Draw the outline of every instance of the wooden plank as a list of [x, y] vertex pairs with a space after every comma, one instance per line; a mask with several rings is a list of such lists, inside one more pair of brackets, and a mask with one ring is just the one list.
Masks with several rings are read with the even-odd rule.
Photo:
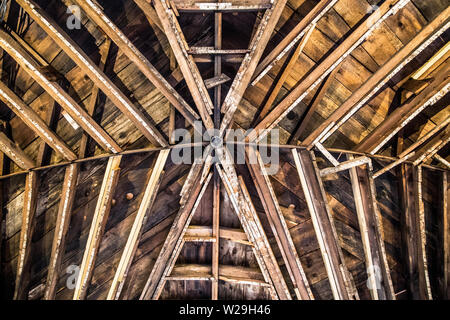
[[401, 169], [401, 193], [403, 212], [401, 216], [402, 248], [404, 248], [403, 256], [405, 260], [407, 284], [408, 288], [409, 298], [416, 300], [426, 300], [431, 298], [431, 293], [429, 289], [429, 282], [428, 273], [426, 265], [425, 238], [425, 230], [423, 204], [421, 189], [421, 168], [410, 166], [412, 165], [402, 164]]
[[225, 83], [231, 80], [232, 79], [225, 74], [221, 74], [219, 75], [209, 79], [207, 79], [204, 81], [207, 89], [210, 89]]
[[296, 295], [299, 300], [312, 300], [314, 297], [310, 289], [309, 284], [290, 233], [274, 191], [263, 163], [259, 152], [251, 147], [247, 149], [247, 167], [248, 167], [267, 216], [278, 246], [280, 250], [287, 269], [292, 281]]
[[55, 299], [56, 287], [58, 281], [61, 264], [65, 249], [65, 242], [70, 222], [70, 218], [76, 193], [76, 186], [80, 168], [79, 164], [71, 164], [66, 168], [62, 191], [61, 192], [61, 199], [59, 203], [58, 212], [55, 228], [55, 232], [52, 244], [52, 248], [45, 287], [44, 296], [44, 300], [51, 300]]
[[197, 163], [192, 166], [189, 174], [182, 191], [182, 198], [180, 202], [181, 206], [174, 221], [167, 237], [149, 276], [139, 300], [157, 299], [163, 288], [164, 279], [169, 273], [178, 253], [176, 249], [181, 247], [182, 240], [188, 226], [205, 190], [207, 185], [206, 181], [209, 182], [210, 178], [205, 180], [205, 183], [201, 183], [202, 176], [203, 163]]
[[347, 37], [343, 41], [340, 45], [333, 49], [331, 53], [319, 64], [312, 70], [306, 78], [302, 81], [256, 126], [254, 131], [248, 135], [248, 141], [254, 141], [263, 137], [273, 128], [296, 106], [313, 90], [349, 55], [359, 45], [388, 17], [395, 13], [409, 1], [403, 0], [387, 0], [380, 6], [362, 23]]
[[14, 300], [23, 300], [27, 298], [30, 273], [30, 258], [31, 242], [35, 224], [34, 221], [37, 203], [38, 187], [38, 172], [33, 172], [28, 173], [25, 181], [24, 202], [22, 213], [22, 222], [20, 234], [19, 252], [17, 262], [17, 267], [14, 294]]
[[449, 169], [450, 169], [450, 162], [449, 162], [445, 159], [440, 156], [436, 153], [437, 154], [434, 154], [433, 158], [435, 159], [445, 166]]
[[[250, 246], [252, 246], [252, 244], [248, 239], [244, 231], [240, 229], [228, 228], [224, 227], [220, 227], [219, 232], [219, 237], [223, 239]], [[189, 237], [196, 238], [205, 237], [214, 238], [213, 233], [213, 228], [208, 226], [194, 226], [190, 225], [185, 233], [185, 237]]]
[[421, 164], [432, 158], [437, 152], [450, 142], [450, 123], [444, 130], [418, 150], [413, 158], [413, 162], [416, 166]]
[[77, 157], [67, 144], [57, 135], [53, 132], [34, 110], [25, 104], [22, 99], [18, 96], [2, 82], [0, 82], [0, 98], [16, 115], [22, 119], [22, 121], [49, 145], [64, 158], [71, 161], [76, 159]]
[[449, 91], [450, 85], [450, 80], [446, 76], [450, 69], [450, 62], [441, 66], [436, 78], [420, 93], [407, 101], [395, 110], [368, 135], [356, 146], [355, 150], [359, 152], [363, 151], [373, 154], [377, 152], [396, 134], [407, 124], [426, 108], [432, 105], [441, 99]]
[[120, 49], [138, 68], [156, 88], [158, 88], [161, 92], [178, 111], [193, 125], [194, 121], [199, 119], [198, 115], [165, 79], [149, 61], [131, 42], [125, 35], [104, 13], [102, 9], [93, 0], [74, 0], [80, 6], [90, 19], [102, 29], [105, 33]]
[[302, 37], [306, 34], [307, 30], [315, 24], [336, 4], [337, 0], [322, 0], [301, 20], [265, 58], [261, 61], [255, 70], [252, 80], [252, 85], [254, 85], [265, 75], [281, 60], [283, 56], [289, 52]]
[[23, 150], [22, 150], [2, 132], [0, 132], [0, 150], [9, 157], [12, 161], [16, 163], [20, 168], [28, 170], [37, 167], [33, 160], [28, 157]]
[[257, 11], [267, 9], [271, 7], [271, 1], [265, 0], [234, 0], [228, 1], [221, 3], [217, 3], [211, 0], [171, 0], [175, 5], [177, 10], [181, 12], [204, 12], [213, 11], [228, 12], [251, 11]]
[[[377, 205], [376, 193], [374, 182], [372, 175], [372, 165], [370, 161], [362, 167], [360, 166], [350, 168], [350, 176], [360, 230], [365, 256], [365, 264], [368, 276], [369, 291], [373, 300], [395, 300], [395, 295], [384, 245], [384, 237], [380, 212]], [[349, 161], [354, 160], [354, 156], [348, 155]]]
[[334, 299], [339, 300], [358, 299], [357, 292], [353, 292], [349, 285], [348, 272], [346, 268], [341, 249], [338, 243], [337, 235], [332, 217], [330, 211], [314, 157], [308, 150], [297, 150], [292, 150], [292, 151], [302, 187], [307, 203], [324, 262]]
[[118, 300], [119, 298], [135, 253], [142, 234], [142, 230], [147, 220], [147, 218], [152, 208], [157, 195], [163, 174], [163, 170], [170, 152], [170, 150], [162, 150], [159, 154], [154, 166], [149, 174], [144, 193], [138, 210], [120, 260], [119, 264], [117, 268], [110, 288], [108, 293], [107, 300]]
[[12, 37], [4, 31], [0, 29], [0, 45], [35, 81], [45, 90], [50, 94], [54, 100], [58, 102], [65, 111], [92, 137], [101, 147], [114, 153], [118, 153], [122, 150], [117, 143], [113, 140], [103, 128], [92, 119], [82, 107], [77, 104], [73, 98], [56, 83], [50, 81], [42, 72], [39, 63], [34, 60]]
[[119, 179], [120, 167], [122, 156], [114, 156], [109, 159], [98, 198], [85, 249], [73, 297], [74, 300], [84, 300], [86, 296], [94, 268], [97, 254], [109, 214], [114, 193]]
[[153, 143], [163, 146], [168, 146], [167, 142], [164, 137], [154, 125], [104, 73], [89, 57], [74, 40], [72, 40], [62, 28], [32, 0], [18, 0], [17, 2], [33, 19], [78, 66], [103, 92], [124, 115], [140, 130], [143, 135]]
[[217, 49], [213, 47], [191, 47], [188, 51], [189, 54], [194, 55], [244, 55], [250, 51], [247, 49]]
[[273, 103], [277, 97], [283, 85], [289, 76], [298, 59], [310, 37], [312, 33], [315, 28], [315, 24], [313, 24], [308, 30], [305, 34], [302, 39], [297, 46], [290, 58], [286, 66], [283, 70], [281, 74], [275, 84], [267, 100], [256, 119], [256, 123], [258, 123], [266, 116], [270, 109]]
[[221, 136], [223, 136], [226, 130], [232, 122], [233, 116], [250, 82], [252, 76], [263, 53], [270, 39], [272, 33], [282, 13], [287, 1], [285, 0], [274, 0], [271, 8], [266, 10], [261, 20], [253, 38], [250, 44], [250, 51], [245, 57], [232, 84], [223, 104], [221, 110], [224, 115], [220, 129]]
[[233, 164], [231, 156], [226, 148], [219, 148], [215, 150], [223, 169], [221, 176], [234, 208], [245, 231], [249, 239], [254, 244], [254, 251], [262, 272], [266, 275], [265, 280], [273, 286], [276, 292], [276, 298], [283, 300], [290, 300], [292, 299], [278, 264], [261, 223], [252, 202], [242, 177], [238, 177]]
[[443, 176], [442, 183], [442, 200], [443, 228], [442, 226], [443, 234], [443, 239], [444, 243], [442, 247], [444, 260], [443, 263], [443, 275], [442, 296], [450, 300], [450, 207], [449, 203], [450, 199], [450, 174], [447, 172], [443, 172], [442, 175]]
[[213, 300], [218, 300], [219, 267], [220, 240], [220, 179], [219, 174], [214, 167], [214, 172], [213, 199], [213, 219], [212, 236], [215, 241], [212, 245], [212, 274], [213, 278], [211, 294]]
[[155, 0], [154, 3], [155, 9], [164, 28], [165, 32], [179, 65], [190, 91], [204, 124], [207, 129], [212, 129], [214, 126], [210, 116], [214, 108], [212, 102], [201, 75], [192, 57], [187, 53], [188, 46], [177, 19], [172, 9], [170, 9], [166, 0]]
[[371, 159], [367, 157], [363, 156], [362, 157], [354, 158], [353, 157], [350, 159], [346, 161], [341, 163], [337, 166], [328, 168], [321, 169], [320, 171], [320, 175], [321, 177], [332, 174], [342, 171], [350, 169], [361, 165], [366, 164], [371, 162]]
[[372, 98], [391, 79], [405, 66], [410, 62], [444, 32], [450, 27], [450, 22], [447, 20], [450, 13], [450, 7], [426, 26], [409, 42], [381, 67], [317, 128], [304, 140], [302, 145], [311, 146], [318, 141], [322, 143]]

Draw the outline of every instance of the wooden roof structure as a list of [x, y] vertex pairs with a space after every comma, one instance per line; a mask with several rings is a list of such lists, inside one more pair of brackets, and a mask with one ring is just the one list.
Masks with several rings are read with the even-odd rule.
[[[449, 73], [450, 61], [450, 1], [441, 0], [0, 0], [0, 206], [0, 291], [3, 299], [109, 299], [220, 299], [343, 300], [450, 299], [450, 143]], [[269, 142], [280, 163], [273, 174], [256, 147]], [[190, 164], [176, 164], [171, 154], [200, 147], [202, 155]], [[245, 130], [243, 155], [229, 152], [243, 144], [232, 140], [224, 144], [230, 128]], [[207, 137], [206, 141], [185, 140], [174, 134], [178, 130]], [[275, 144], [274, 129], [279, 133]]]

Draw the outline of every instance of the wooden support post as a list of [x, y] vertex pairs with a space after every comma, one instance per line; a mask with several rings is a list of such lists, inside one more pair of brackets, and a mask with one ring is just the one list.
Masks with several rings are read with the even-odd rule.
[[79, 273], [79, 276], [77, 280], [73, 298], [75, 300], [84, 300], [86, 296], [89, 285], [93, 272], [96, 258], [101, 241], [109, 214], [114, 193], [119, 179], [120, 167], [122, 156], [114, 156], [109, 159], [102, 184], [90, 230]]
[[22, 224], [20, 234], [19, 252], [18, 257], [16, 276], [14, 295], [14, 300], [25, 300], [28, 294], [28, 288], [30, 264], [30, 260], [31, 242], [35, 224], [34, 221], [37, 203], [38, 189], [38, 172], [31, 171], [26, 177], [24, 203], [22, 213]]
[[22, 150], [12, 141], [7, 137], [5, 133], [0, 132], [0, 150], [10, 158], [14, 162], [21, 168], [27, 170], [34, 168], [36, 165], [33, 160], [28, 157], [23, 150]]
[[349, 284], [348, 273], [338, 241], [337, 235], [325, 193], [315, 160], [314, 155], [306, 150], [299, 150], [294, 149], [292, 151], [302, 187], [304, 192], [319, 245], [327, 272], [333, 295], [336, 300], [358, 299], [357, 292], [354, 291]]
[[292, 281], [296, 295], [299, 300], [310, 300], [314, 298], [310, 288], [291, 235], [288, 228], [274, 191], [261, 158], [259, 152], [251, 147], [247, 147], [247, 167], [248, 167], [267, 216], [279, 248]]
[[450, 203], [449, 205], [450, 197], [450, 176], [449, 172], [442, 172], [442, 202], [443, 228], [442, 226], [443, 234], [443, 241], [444, 243], [442, 247], [443, 253], [442, 252], [443, 258], [443, 271], [442, 296], [443, 298], [450, 299]]
[[401, 192], [403, 207], [403, 213], [401, 219], [402, 237], [404, 252], [408, 289], [410, 297], [415, 300], [426, 300], [431, 299], [431, 293], [429, 289], [429, 282], [426, 259], [425, 244], [425, 227], [422, 196], [421, 173], [421, 168], [405, 164], [401, 165]]
[[[395, 300], [395, 296], [384, 244], [384, 237], [381, 218], [377, 203], [375, 186], [372, 174], [372, 165], [369, 161], [363, 167], [359, 166], [350, 168], [350, 176], [361, 235], [365, 256], [366, 267], [368, 276], [369, 291], [373, 300]], [[349, 160], [354, 160], [353, 156], [349, 154]]]
[[219, 174], [214, 167], [214, 173], [213, 180], [214, 178], [213, 195], [213, 219], [212, 236], [215, 241], [212, 245], [212, 274], [213, 278], [212, 285], [212, 300], [218, 300], [219, 267], [219, 260], [220, 238], [220, 178]]
[[119, 298], [135, 253], [142, 234], [142, 230], [147, 220], [148, 215], [152, 209], [153, 204], [156, 198], [163, 175], [163, 170], [167, 160], [170, 150], [162, 150], [159, 154], [154, 166], [151, 170], [146, 183], [146, 187], [135, 219], [117, 269], [107, 296], [107, 300], [118, 300]]

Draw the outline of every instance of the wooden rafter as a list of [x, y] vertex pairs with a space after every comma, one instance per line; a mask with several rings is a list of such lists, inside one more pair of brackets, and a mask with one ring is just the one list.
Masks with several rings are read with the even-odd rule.
[[20, 168], [28, 170], [37, 166], [32, 159], [12, 141], [7, 137], [5, 133], [0, 132], [0, 150], [9, 157], [12, 161], [16, 163]]
[[74, 0], [83, 10], [92, 21], [100, 27], [103, 31], [119, 48], [139, 69], [155, 87], [159, 89], [161, 92], [169, 101], [191, 124], [199, 118], [196, 113], [176, 91], [157, 70], [149, 61], [132, 43], [118, 27], [106, 16], [101, 8], [92, 0]]
[[[350, 175], [353, 192], [364, 251], [369, 284], [369, 289], [372, 299], [377, 300], [395, 300], [395, 295], [384, 245], [384, 237], [381, 218], [377, 203], [375, 186], [372, 174], [372, 164], [371, 162], [364, 164], [365, 168], [360, 166], [350, 168]], [[352, 160], [354, 156], [350, 155], [348, 159]]]
[[292, 281], [297, 298], [303, 300], [309, 300], [314, 299], [313, 295], [309, 287], [309, 284], [300, 261], [299, 257], [279, 204], [274, 190], [268, 176], [260, 155], [258, 151], [249, 147], [247, 150], [248, 157], [247, 166], [255, 183], [256, 188], [264, 208], [279, 248]]
[[446, 145], [450, 142], [450, 123], [442, 132], [437, 135], [427, 143], [423, 147], [417, 151], [412, 159], [416, 166], [421, 164], [427, 161], [433, 157], [440, 150]]
[[65, 111], [101, 146], [106, 150], [116, 153], [121, 151], [120, 147], [108, 134], [102, 127], [93, 120], [81, 106], [77, 104], [73, 98], [56, 83], [51, 81], [45, 76], [41, 70], [41, 65], [25, 51], [26, 50], [8, 34], [4, 31], [0, 29], [0, 45], [26, 72], [45, 90], [50, 94], [54, 100], [58, 102]]
[[349, 35], [344, 39], [342, 43], [331, 51], [322, 62], [318, 65], [277, 105], [271, 111], [255, 128], [248, 136], [248, 140], [252, 142], [263, 137], [273, 128], [295, 107], [331, 73], [347, 56], [351, 54], [356, 47], [366, 40], [369, 35], [387, 18], [404, 6], [409, 1], [401, 0], [387, 0]]
[[123, 156], [114, 156], [109, 159], [98, 198], [85, 249], [73, 297], [74, 300], [84, 300], [87, 294], [88, 289], [92, 276], [96, 258], [109, 214], [113, 197], [118, 182], [120, 171], [120, 164]]
[[294, 149], [293, 154], [296, 166], [309, 210], [324, 262], [333, 295], [336, 300], [345, 300], [358, 298], [358, 294], [351, 285], [350, 275], [345, 265], [341, 249], [338, 243], [336, 231], [322, 183], [314, 157], [309, 151], [305, 150], [298, 151]]
[[125, 247], [108, 293], [107, 300], [115, 300], [119, 299], [125, 281], [139, 242], [141, 237], [142, 231], [149, 213], [151, 210], [157, 194], [163, 175], [163, 170], [170, 152], [170, 150], [164, 150], [159, 153], [154, 166], [148, 176], [143, 196]]

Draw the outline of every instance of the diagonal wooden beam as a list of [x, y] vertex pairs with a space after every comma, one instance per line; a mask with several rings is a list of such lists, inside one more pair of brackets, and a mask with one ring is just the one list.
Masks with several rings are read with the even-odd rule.
[[18, 96], [2, 82], [0, 82], [0, 99], [26, 124], [40, 137], [57, 152], [63, 156], [67, 160], [74, 161], [77, 157], [67, 144], [58, 136], [53, 132], [34, 110], [25, 104], [22, 99]]
[[238, 177], [231, 156], [225, 147], [215, 149], [223, 170], [219, 171], [226, 187], [235, 210], [246, 233], [249, 239], [254, 245], [255, 256], [259, 259], [259, 264], [263, 274], [266, 274], [266, 281], [271, 284], [275, 289], [277, 298], [283, 300], [290, 300], [292, 299], [285, 281], [261, 223], [252, 202], [242, 177]]
[[324, 262], [334, 299], [341, 300], [358, 299], [357, 292], [351, 288], [349, 274], [344, 261], [342, 252], [338, 242], [337, 234], [328, 204], [324, 189], [313, 154], [306, 150], [294, 150], [292, 152], [303, 190], [309, 210]]
[[251, 80], [251, 78], [264, 51], [269, 41], [273, 31], [283, 11], [287, 1], [285, 0], [273, 0], [271, 8], [266, 10], [252, 39], [250, 45], [250, 52], [246, 54], [242, 63], [238, 71], [222, 106], [221, 110], [224, 115], [220, 129], [221, 136], [223, 136], [231, 123], [235, 112]]
[[118, 153], [122, 150], [117, 143], [113, 140], [103, 128], [92, 119], [82, 107], [77, 104], [73, 98], [56, 83], [51, 81], [42, 73], [40, 64], [26, 52], [24, 48], [18, 43], [8, 34], [4, 31], [0, 29], [0, 46], [38, 83], [43, 89], [47, 91], [52, 98], [59, 103], [63, 109], [102, 147], [106, 150], [109, 150], [114, 153]]
[[22, 169], [29, 170], [37, 166], [32, 159], [28, 157], [28, 155], [22, 150], [2, 132], [0, 132], [0, 150], [5, 154]]
[[83, 10], [92, 21], [100, 27], [103, 31], [119, 48], [139, 69], [155, 87], [159, 89], [161, 92], [178, 111], [193, 125], [194, 121], [199, 118], [196, 113], [176, 91], [149, 61], [132, 43], [125, 35], [104, 13], [95, 1], [89, 0], [74, 0]]
[[188, 45], [182, 32], [174, 12], [170, 7], [170, 4], [165, 0], [155, 0], [154, 4], [156, 12], [164, 28], [165, 32], [182, 72], [206, 129], [211, 129], [214, 127], [213, 122], [210, 116], [214, 107], [208, 92], [198, 68], [193, 59], [188, 53]]
[[[370, 161], [363, 166], [354, 167], [350, 168], [350, 176], [361, 235], [365, 256], [366, 267], [368, 276], [369, 290], [373, 300], [395, 300], [395, 295], [384, 245], [384, 237], [381, 218], [377, 203], [375, 186], [372, 174], [372, 165]], [[349, 154], [349, 160], [354, 160], [353, 156]]]
[[311, 146], [317, 142], [323, 143], [329, 137], [353, 115], [368, 102], [401, 70], [450, 27], [450, 19], [448, 19], [450, 12], [450, 7], [437, 17], [420, 31], [412, 40], [399, 51], [386, 63], [380, 68], [319, 126], [304, 140], [302, 145]]
[[434, 156], [440, 150], [446, 145], [450, 142], [450, 123], [442, 132], [432, 139], [416, 152], [414, 157], [412, 159], [416, 166], [426, 162]]
[[76, 300], [84, 300], [87, 294], [87, 292], [93, 272], [96, 258], [109, 214], [113, 197], [119, 178], [122, 156], [115, 156], [110, 158], [109, 158], [95, 210], [89, 233], [88, 238], [75, 288], [73, 299]]
[[170, 152], [170, 150], [161, 150], [148, 177], [142, 199], [132, 227], [125, 246], [122, 255], [107, 296], [107, 300], [118, 300], [119, 298], [135, 253], [142, 234], [142, 230], [146, 222], [148, 216], [152, 208], [158, 192], [163, 175], [163, 170]]
[[309, 28], [313, 26], [336, 4], [337, 0], [321, 0], [283, 39], [259, 64], [255, 70], [251, 84], [254, 86], [261, 79], [295, 46], [298, 41], [304, 37]]
[[408, 0], [387, 0], [375, 11], [348, 36], [344, 39], [342, 43], [331, 51], [307, 76], [276, 106], [272, 110], [256, 127], [248, 136], [248, 140], [251, 142], [264, 136], [273, 128], [295, 107], [313, 90], [349, 55], [388, 17], [395, 13], [408, 3]]
[[321, 177], [332, 174], [342, 171], [346, 170], [359, 166], [370, 163], [371, 159], [370, 158], [365, 156], [361, 156], [361, 157], [356, 158], [350, 157], [349, 160], [342, 162], [338, 165], [334, 167], [325, 168], [320, 170], [320, 175]]
[[261, 158], [259, 152], [251, 147], [247, 147], [247, 166], [249, 170], [264, 208], [287, 269], [292, 281], [296, 295], [299, 300], [312, 300], [314, 297], [310, 289], [309, 284], [302, 266], [291, 235], [288, 228], [271, 183]]
[[14, 293], [14, 300], [22, 300], [26, 299], [28, 292], [29, 273], [30, 263], [31, 240], [35, 224], [34, 219], [37, 205], [38, 187], [38, 173], [33, 171], [27, 174], [25, 185], [25, 190], [24, 203], [22, 213], [22, 222], [20, 234], [19, 250]]
[[405, 260], [407, 284], [410, 297], [415, 300], [426, 300], [431, 299], [431, 293], [429, 285], [429, 279], [425, 246], [426, 246], [424, 212], [422, 194], [422, 168], [404, 164], [401, 165], [401, 185], [400, 187], [403, 210], [401, 218], [402, 239], [404, 251], [403, 254]]
[[151, 272], [139, 300], [157, 299], [162, 291], [165, 277], [170, 273], [171, 268], [175, 262], [183, 241], [183, 237], [192, 218], [211, 177], [210, 174], [207, 179], [202, 181], [202, 172], [204, 165], [203, 161], [199, 163], [194, 163], [191, 169], [182, 191], [182, 198], [180, 201], [181, 206], [174, 221], [164, 244], [160, 252]]

